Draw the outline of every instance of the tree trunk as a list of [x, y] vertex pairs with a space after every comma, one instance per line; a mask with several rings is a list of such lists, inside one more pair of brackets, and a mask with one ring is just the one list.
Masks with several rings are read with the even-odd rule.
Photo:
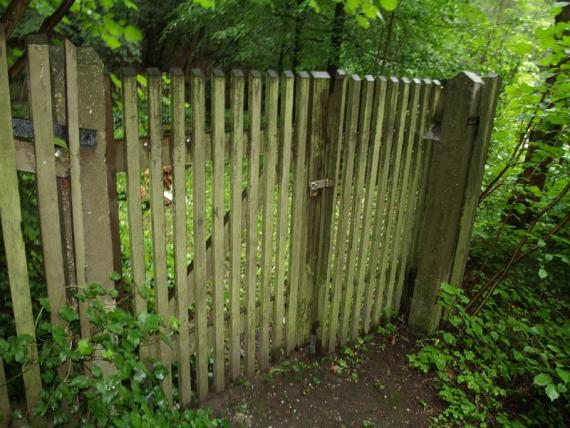
[[336, 3], [336, 5], [332, 22], [331, 35], [328, 59], [327, 70], [330, 76], [335, 76], [337, 71], [340, 67], [341, 51], [344, 33], [344, 26], [346, 15], [343, 2]]

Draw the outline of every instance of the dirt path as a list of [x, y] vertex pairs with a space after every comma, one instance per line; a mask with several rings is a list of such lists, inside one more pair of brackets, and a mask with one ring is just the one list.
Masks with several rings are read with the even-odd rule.
[[393, 332], [373, 335], [339, 354], [311, 360], [300, 353], [265, 374], [259, 374], [252, 380], [231, 387], [228, 391], [214, 396], [204, 404], [211, 407], [216, 415], [230, 419], [232, 426], [263, 427], [398, 427], [402, 426], [427, 427], [438, 406], [438, 399], [431, 379], [418, 373], [407, 366], [406, 355], [415, 349], [414, 340], [403, 328]]

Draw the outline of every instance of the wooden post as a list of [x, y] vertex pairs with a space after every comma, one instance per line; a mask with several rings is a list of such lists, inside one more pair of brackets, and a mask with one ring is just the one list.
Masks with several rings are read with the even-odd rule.
[[419, 247], [419, 255], [418, 270], [411, 305], [409, 320], [410, 329], [418, 333], [429, 334], [437, 328], [441, 314], [441, 307], [436, 303], [441, 282], [449, 282], [459, 233], [459, 227], [468, 177], [469, 163], [473, 150], [477, 129], [477, 118], [479, 98], [483, 81], [473, 73], [464, 72], [457, 75], [447, 83], [444, 94], [444, 106], [440, 141], [434, 144], [426, 197], [426, 209], [423, 224], [424, 229]]
[[460, 230], [450, 283], [461, 288], [466, 265], [472, 231], [479, 199], [489, 145], [500, 86], [500, 79], [497, 75], [493, 74], [483, 78], [484, 84], [479, 112], [479, 126], [476, 140], [470, 160], [468, 178], [465, 190], [465, 203], [460, 225]]

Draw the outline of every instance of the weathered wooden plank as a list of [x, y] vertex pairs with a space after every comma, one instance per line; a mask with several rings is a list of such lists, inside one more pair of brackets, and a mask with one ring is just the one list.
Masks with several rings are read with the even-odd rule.
[[[29, 349], [30, 363], [22, 367], [24, 386], [27, 406], [31, 413], [34, 408], [42, 392], [41, 376], [37, 360], [38, 356], [35, 335], [35, 330], [24, 243], [21, 227], [22, 218], [20, 208], [20, 199], [16, 166], [16, 156], [11, 125], [11, 107], [7, 60], [6, 40], [3, 28], [0, 24], [0, 110], [4, 113], [0, 114], [0, 180], [2, 187], [0, 194], [0, 214], [10, 289], [17, 335], [29, 335], [32, 339]], [[1, 392], [4, 408], [8, 399], [7, 393]]]
[[290, 354], [297, 344], [297, 325], [298, 293], [302, 280], [302, 266], [304, 262], [304, 229], [303, 225], [306, 201], [306, 158], [309, 82], [309, 73], [299, 72], [296, 78], [296, 91], [294, 144], [293, 181], [293, 191], [291, 222], [290, 268], [289, 273], [289, 289], [286, 328], [286, 353]]
[[337, 343], [337, 334], [339, 322], [339, 312], [341, 301], [343, 279], [346, 260], [347, 236], [350, 224], [350, 213], [353, 190], [353, 177], [356, 147], [361, 85], [361, 79], [356, 75], [352, 75], [348, 85], [345, 139], [345, 149], [343, 155], [343, 170], [340, 218], [335, 241], [335, 261], [333, 278], [332, 299], [330, 314], [328, 351], [332, 352], [335, 348]]
[[230, 375], [233, 381], [240, 376], [240, 357], [241, 347], [239, 322], [240, 318], [241, 263], [242, 204], [242, 164], [244, 145], [243, 139], [244, 81], [243, 73], [239, 70], [233, 70], [231, 80], [231, 106], [232, 128], [231, 163], [231, 205], [230, 228], [230, 259], [231, 285], [230, 308]]
[[[161, 72], [156, 69], [148, 69], [148, 81], [149, 128], [151, 157], [150, 174], [150, 201], [152, 224], [152, 244], [155, 300], [157, 312], [164, 320], [168, 320], [169, 313], [168, 302], [168, 285], [166, 251], [166, 233], [164, 199], [163, 169], [162, 162], [162, 140], [161, 136], [162, 130], [162, 111]], [[159, 358], [169, 372], [161, 384], [168, 400], [172, 402], [172, 383], [170, 353], [167, 343], [161, 340], [159, 344]]]
[[262, 254], [260, 297], [262, 311], [261, 318], [259, 361], [261, 370], [266, 370], [269, 365], [269, 329], [271, 309], [271, 293], [274, 250], [273, 234], [274, 228], [275, 190], [278, 142], [278, 130], [277, 126], [279, 94], [279, 75], [274, 71], [269, 71], [266, 75], [265, 114], [266, 126], [263, 185], [263, 193], [264, 197], [263, 208]]
[[358, 255], [357, 287], [355, 292], [354, 313], [351, 326], [351, 337], [353, 341], [360, 332], [363, 319], [362, 306], [362, 301], [365, 290], [365, 278], [368, 266], [368, 257], [370, 249], [370, 241], [373, 223], [373, 213], [375, 198], [375, 192], [378, 175], [383, 128], [387, 82], [386, 77], [380, 77], [376, 79], [375, 91], [376, 97], [374, 108], [372, 115], [372, 147], [371, 154], [367, 168], [366, 187], [366, 195], [361, 242]]
[[284, 306], [285, 272], [285, 262], [287, 258], [287, 242], [289, 218], [289, 186], [291, 162], [291, 152], [293, 132], [292, 124], [293, 116], [294, 86], [294, 74], [289, 71], [285, 71], [282, 76], [281, 115], [282, 120], [281, 131], [279, 185], [278, 215], [275, 272], [276, 279], [274, 297], [274, 308], [272, 353], [274, 358], [278, 358], [283, 342], [283, 332], [285, 307]]
[[361, 236], [363, 201], [365, 200], [365, 180], [370, 147], [370, 122], [372, 111], [374, 96], [374, 78], [366, 75], [362, 86], [361, 105], [359, 117], [359, 130], [357, 146], [356, 174], [355, 187], [355, 194], [352, 207], [352, 218], [350, 227], [348, 249], [348, 258], [343, 307], [341, 311], [341, 320], [340, 341], [341, 347], [349, 338], [349, 328], [351, 320], [351, 314], [353, 317], [354, 289], [355, 276], [358, 263], [359, 239]]
[[249, 168], [248, 185], [247, 226], [247, 235], [246, 248], [247, 256], [246, 279], [246, 301], [247, 311], [245, 341], [245, 360], [246, 372], [248, 376], [253, 375], [255, 370], [256, 330], [256, 318], [255, 313], [257, 278], [257, 250], [258, 240], [257, 219], [259, 184], [259, 163], [261, 142], [260, 137], [261, 107], [261, 74], [256, 71], [251, 71], [249, 77], [248, 111], [249, 115], [249, 134], [250, 138], [248, 164]]
[[421, 85], [419, 105], [419, 119], [417, 128], [415, 131], [414, 148], [412, 152], [410, 185], [407, 202], [408, 211], [403, 232], [404, 238], [402, 253], [402, 260], [398, 267], [397, 281], [394, 307], [401, 311], [401, 301], [408, 270], [408, 261], [413, 244], [417, 237], [412, 234], [414, 221], [417, 215], [417, 207], [419, 198], [418, 191], [419, 182], [421, 175], [425, 151], [425, 144], [424, 137], [426, 129], [426, 125], [430, 119], [430, 103], [433, 85], [430, 79], [425, 79]]
[[224, 341], [225, 337], [224, 326], [224, 293], [225, 289], [224, 274], [224, 212], [224, 174], [225, 92], [225, 78], [222, 70], [214, 70], [212, 77], [212, 120], [213, 166], [212, 199], [213, 204], [212, 215], [212, 232], [214, 259], [214, 270], [213, 281], [215, 345], [214, 350], [214, 387], [217, 392], [223, 391], [225, 382], [224, 369]]
[[[316, 190], [309, 190], [307, 202], [306, 227], [305, 264], [302, 270], [303, 274], [302, 287], [299, 292], [299, 302], [297, 340], [298, 344], [306, 344], [310, 339], [310, 352], [314, 353], [316, 349], [317, 326], [322, 316], [319, 306], [320, 288], [322, 284], [322, 269], [320, 265], [319, 255], [327, 257], [325, 250], [321, 247], [322, 236], [326, 227], [323, 207], [325, 202], [324, 197], [335, 190], [331, 187], [326, 187]], [[311, 72], [310, 112], [309, 116], [310, 120], [308, 130], [308, 183], [325, 178], [328, 146], [327, 133], [327, 112], [329, 101], [330, 77], [327, 72]]]
[[132, 283], [135, 315], [146, 311], [146, 301], [141, 294], [146, 282], [144, 251], [143, 223], [140, 188], [141, 168], [139, 155], [139, 144], [138, 115], [136, 85], [136, 74], [134, 69], [123, 69], [122, 76], [123, 124], [125, 136], [124, 154], [127, 165], [127, 197], [130, 255], [132, 275]]
[[423, 219], [426, 207], [425, 207], [427, 184], [431, 163], [432, 149], [435, 142], [433, 138], [437, 132], [438, 139], [441, 128], [442, 98], [443, 87], [438, 80], [433, 80], [433, 86], [430, 97], [429, 104], [428, 121], [426, 124], [426, 131], [425, 135], [431, 134], [431, 138], [424, 138], [423, 149], [423, 159], [420, 165], [421, 170], [418, 185], [418, 193], [417, 212], [414, 220], [413, 233], [416, 238], [410, 250], [411, 265], [417, 267], [419, 245], [421, 238]]
[[441, 306], [436, 302], [441, 282], [449, 282], [453, 263], [453, 258], [459, 232], [459, 226], [464, 200], [465, 187], [468, 171], [469, 161], [476, 136], [476, 128], [470, 120], [477, 112], [483, 81], [475, 74], [466, 72], [457, 75], [447, 83], [445, 90], [443, 117], [440, 141], [433, 147], [430, 173], [427, 192], [426, 207], [417, 275], [410, 311], [409, 326], [418, 333], [430, 333], [437, 327], [441, 314]]
[[[117, 188], [117, 173], [111, 168], [107, 166], [106, 170], [108, 203], [109, 207], [109, 220], [111, 240], [113, 272], [122, 273], [122, 253], [121, 244], [119, 202]], [[114, 159], [117, 157], [118, 149], [114, 137], [114, 127], [113, 108], [114, 104], [113, 95], [113, 85], [110, 74], [107, 70], [103, 76], [104, 88], [104, 94], [105, 110], [104, 119], [107, 142], [105, 156], [106, 164], [114, 163]], [[114, 281], [114, 285], [118, 292], [117, 298], [122, 301], [126, 298], [125, 280], [121, 277], [118, 281]]]
[[[36, 169], [35, 164], [35, 150], [33, 142], [16, 139], [14, 141], [16, 149], [16, 165], [18, 171], [29, 172], [35, 173]], [[56, 158], [56, 173], [57, 177], [68, 177], [70, 174], [69, 159], [65, 152], [63, 155]]]
[[[394, 311], [399, 311], [399, 299], [400, 291], [396, 284], [399, 267], [398, 265], [402, 263], [403, 253], [402, 254], [403, 242], [409, 238], [404, 236], [403, 231], [406, 219], [409, 214], [409, 208], [407, 202], [412, 156], [414, 150], [419, 102], [421, 83], [420, 79], [412, 79], [411, 90], [408, 107], [408, 112], [405, 148], [402, 161], [403, 165], [400, 188], [397, 203], [397, 215], [395, 223], [393, 252], [390, 257], [390, 270], [387, 282], [388, 290], [387, 295], [391, 298], [386, 300], [386, 311], [387, 317]], [[394, 305], [396, 300], [398, 300], [398, 306]]]
[[394, 251], [395, 239], [394, 233], [395, 225], [399, 210], [397, 203], [401, 185], [402, 154], [404, 147], [404, 135], [406, 120], [410, 82], [408, 79], [402, 78], [400, 86], [400, 92], [397, 105], [396, 122], [394, 129], [395, 136], [393, 141], [395, 151], [392, 159], [393, 165], [389, 187], [387, 202], [385, 234], [383, 240], [383, 244], [385, 244], [385, 249], [382, 253], [377, 280], [379, 289], [382, 293], [376, 295], [380, 298], [375, 307], [376, 320], [380, 320], [381, 317], [390, 315], [386, 312], [386, 302], [391, 301], [392, 297], [392, 291], [387, 283], [388, 279], [389, 260]]
[[65, 327], [65, 323], [58, 314], [59, 310], [66, 305], [65, 276], [64, 270], [61, 225], [60, 221], [55, 168], [51, 80], [49, 71], [49, 45], [38, 44], [28, 43], [28, 80], [30, 111], [31, 117], [34, 124], [34, 138], [36, 162], [36, 176], [41, 235], [46, 284], [51, 308], [50, 316], [52, 324]]
[[[71, 174], [71, 189], [73, 233], [73, 245], [75, 252], [75, 279], [78, 293], [82, 291], [86, 285], [85, 269], [86, 267], [84, 233], [82, 192], [80, 180], [81, 173], [79, 127], [78, 86], [77, 53], [76, 47], [66, 38], [65, 43], [65, 68], [66, 88], [68, 143]], [[90, 337], [90, 324], [87, 318], [87, 301], [78, 300], [81, 334], [84, 339]]]
[[179, 321], [178, 346], [178, 358], [179, 400], [182, 407], [188, 406], [191, 402], [190, 340], [189, 331], [188, 302], [189, 286], [187, 279], [187, 235], [186, 202], [186, 172], [185, 163], [186, 145], [184, 109], [185, 105], [185, 84], [183, 71], [179, 69], [170, 70], [171, 89], [172, 145], [174, 221], [174, 262], [177, 310], [177, 317]]
[[399, 91], [399, 82], [397, 78], [391, 77], [388, 81], [386, 102], [390, 108], [386, 108], [386, 116], [384, 125], [383, 140], [381, 158], [382, 165], [381, 169], [382, 173], [378, 186], [376, 204], [374, 224], [373, 239], [374, 245], [371, 252], [369, 268], [369, 281], [368, 288], [366, 292], [366, 297], [364, 328], [365, 333], [368, 333], [371, 321], [374, 324], [378, 323], [380, 316], [380, 311], [383, 298], [383, 290], [378, 281], [378, 270], [381, 259], [387, 250], [387, 242], [385, 237], [387, 208], [387, 195], [389, 192], [389, 184], [390, 174], [394, 167], [392, 160], [394, 129], [396, 121], [397, 103]]
[[342, 167], [342, 143], [344, 136], [344, 122], [346, 106], [346, 95], [347, 81], [345, 72], [340, 69], [335, 77], [333, 92], [329, 100], [329, 121], [327, 125], [331, 131], [330, 138], [330, 145], [327, 152], [326, 167], [326, 177], [332, 181], [333, 191], [323, 194], [323, 226], [322, 237], [319, 252], [319, 265], [317, 273], [321, 279], [319, 286], [319, 324], [318, 339], [320, 343], [320, 349], [324, 350], [328, 349], [329, 308], [330, 304], [330, 289], [333, 261], [335, 253], [332, 249], [332, 239], [336, 224], [335, 217], [339, 191], [341, 184], [340, 178]]
[[477, 132], [477, 139], [473, 146], [473, 151], [470, 158], [464, 204], [460, 225], [460, 231], [455, 253], [451, 277], [451, 284], [461, 288], [470, 245], [470, 241], [481, 189], [485, 166], [494, 119], [496, 107], [500, 86], [500, 80], [497, 75], [493, 74], [483, 78], [484, 85], [482, 90], [481, 103], [479, 109], [479, 128]]
[[194, 160], [192, 177], [194, 213], [193, 219], [194, 237], [194, 289], [196, 337], [196, 358], [197, 362], [196, 371], [198, 396], [200, 400], [205, 399], [208, 393], [208, 349], [207, 326], [207, 309], [206, 294], [207, 290], [206, 275], [206, 232], [205, 228], [206, 206], [205, 172], [206, 156], [206, 150], [204, 138], [205, 118], [205, 81], [203, 73], [198, 69], [192, 69], [191, 92], [192, 124], [193, 156]]

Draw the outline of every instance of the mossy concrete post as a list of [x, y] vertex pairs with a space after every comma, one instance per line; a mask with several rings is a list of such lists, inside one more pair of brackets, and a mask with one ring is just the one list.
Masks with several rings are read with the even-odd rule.
[[[92, 48], [79, 48], [78, 53], [78, 83], [79, 115], [80, 127], [96, 130], [96, 145], [92, 147], [84, 147], [81, 154], [81, 181], [83, 201], [83, 217], [85, 232], [86, 268], [86, 283], [96, 282], [108, 289], [115, 286], [109, 278], [114, 269], [113, 258], [113, 243], [111, 232], [110, 211], [106, 155], [108, 138], [107, 131], [105, 111], [106, 104], [104, 71], [102, 62]], [[106, 304], [111, 305], [115, 302], [110, 301]]]
[[441, 133], [439, 140], [434, 143], [426, 192], [423, 231], [418, 247], [419, 260], [408, 322], [411, 329], [416, 333], [429, 334], [437, 328], [441, 315], [441, 306], [436, 302], [441, 283], [450, 281], [460, 229], [460, 222], [463, 210], [471, 160], [479, 122], [479, 101], [483, 82], [475, 73], [463, 72], [450, 79], [445, 87]]

